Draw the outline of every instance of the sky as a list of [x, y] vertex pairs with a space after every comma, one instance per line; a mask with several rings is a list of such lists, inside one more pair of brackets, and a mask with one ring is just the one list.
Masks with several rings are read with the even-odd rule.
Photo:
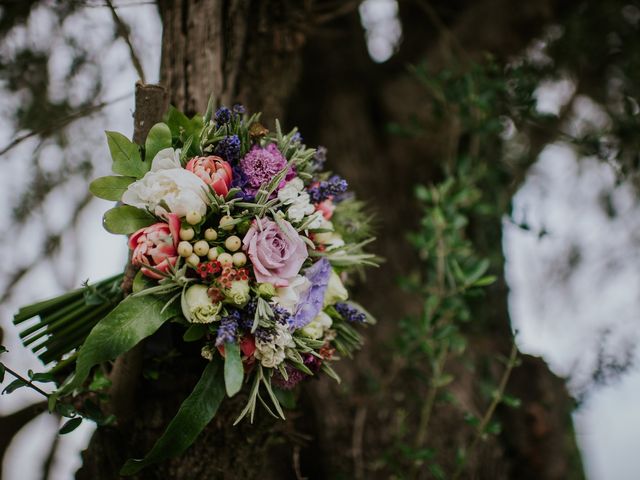
[[[514, 200], [514, 218], [504, 220], [504, 248], [507, 259], [506, 274], [511, 288], [510, 311], [520, 350], [543, 357], [557, 375], [567, 378], [570, 391], [582, 400], [573, 417], [589, 480], [631, 480], [637, 478], [640, 464], [635, 438], [640, 428], [640, 409], [636, 406], [640, 390], [640, 369], [633, 367], [594, 386], [591, 377], [597, 358], [595, 354], [602, 347], [605, 363], [614, 365], [630, 358], [636, 363], [638, 339], [637, 314], [640, 310], [640, 259], [638, 254], [640, 211], [635, 193], [628, 185], [616, 185], [613, 168], [594, 159], [579, 158], [567, 144], [551, 144], [543, 151]], [[61, 256], [52, 265], [41, 265], [21, 283], [11, 301], [0, 306], [0, 319], [10, 353], [2, 359], [18, 370], [39, 369], [39, 361], [18, 343], [16, 329], [9, 324], [12, 315], [20, 305], [60, 293], [63, 288], [77, 286], [84, 280], [105, 278], [121, 269], [127, 252], [122, 238], [107, 233], [101, 227], [101, 216], [112, 204], [96, 199], [85, 209], [77, 230], [65, 234]], [[111, 16], [105, 7], [84, 8], [66, 21], [62, 31], [99, 52], [98, 60], [105, 83], [102, 100], [115, 99], [132, 92], [137, 78], [123, 41], [112, 42]], [[59, 424], [54, 418], [43, 414], [26, 427], [15, 440], [2, 467], [2, 479], [38, 480], [44, 447], [52, 442]], [[108, 152], [102, 131], [112, 129], [131, 135], [133, 95], [106, 108], [102, 114], [72, 125], [70, 134], [95, 139], [91, 155], [97, 167], [95, 177], [108, 174]], [[391, 56], [401, 36], [401, 26], [397, 19], [397, 3], [393, 0], [367, 0], [360, 10], [372, 58], [380, 63]], [[69, 218], [69, 196], [85, 187], [71, 184], [60, 193], [50, 196], [47, 208], [30, 226], [18, 232], [16, 243], [0, 245], [0, 255], [7, 261], [0, 266], [0, 276], [30, 260], [29, 249], [20, 249], [21, 255], [15, 255], [15, 245], [28, 245], [43, 236], [44, 229]], [[133, 42], [142, 59], [148, 82], [158, 81], [161, 24], [153, 6], [142, 4], [119, 9], [120, 14], [132, 29]], [[80, 463], [79, 450], [87, 443], [93, 429], [88, 424], [62, 438], [54, 464], [53, 480], [69, 480]], [[12, 174], [0, 176], [0, 204], [8, 204], [25, 186], [19, 182], [29, 164], [23, 160], [35, 147], [29, 140], [3, 159], [3, 168]], [[2, 49], [10, 49], [26, 41], [39, 45], [52, 41], [52, 15], [45, 7], [33, 14], [26, 29], [17, 32]], [[539, 88], [538, 109], [554, 113], [571, 91], [571, 82], [561, 81]], [[70, 54], [61, 43], [49, 60], [49, 69], [55, 79], [51, 89], [64, 88], [64, 76], [69, 67]], [[0, 414], [7, 414], [38, 398], [25, 389], [0, 398]], [[10, 143], [12, 130], [4, 114], [20, 99], [0, 95], [0, 146]], [[576, 117], [598, 122], [607, 122], [596, 106], [583, 98], [575, 102]], [[53, 170], [62, 155], [73, 154], [51, 147], [46, 152]], [[76, 79], [75, 89], [82, 95], [96, 71]], [[608, 196], [618, 215], [611, 217], [603, 213], [602, 198]], [[9, 213], [0, 209], [0, 222], [7, 222]], [[526, 231], [516, 225], [526, 221], [532, 228]], [[59, 279], [72, 278], [69, 286]], [[581, 129], [580, 120], [570, 128]]]

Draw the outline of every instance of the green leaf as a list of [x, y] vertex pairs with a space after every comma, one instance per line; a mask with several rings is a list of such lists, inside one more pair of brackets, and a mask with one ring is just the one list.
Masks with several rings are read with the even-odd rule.
[[240, 349], [238, 344], [234, 342], [226, 342], [225, 347], [224, 378], [226, 391], [228, 396], [231, 397], [240, 391], [243, 382], [244, 374], [244, 370], [241, 358]]
[[5, 368], [4, 364], [0, 363], [0, 382], [1, 384], [4, 380], [5, 372]]
[[94, 180], [90, 183], [89, 188], [90, 192], [95, 196], [102, 199], [114, 201], [118, 201], [121, 200], [123, 194], [127, 189], [128, 186], [136, 180], [134, 177], [122, 176], [104, 176], [106, 177], [101, 177]]
[[89, 386], [89, 390], [93, 391], [97, 391], [104, 390], [110, 387], [112, 383], [111, 381], [105, 374], [101, 369], [97, 369]]
[[183, 335], [183, 340], [186, 342], [190, 342], [197, 341], [205, 335], [207, 331], [207, 326], [203, 324], [192, 324], [185, 332]]
[[143, 339], [153, 334], [168, 320], [178, 313], [172, 306], [162, 311], [167, 299], [150, 296], [130, 296], [126, 298], [106, 316], [95, 325], [79, 350], [74, 376], [56, 392], [56, 396], [66, 395], [83, 384], [88, 376], [92, 367], [102, 362], [113, 360], [119, 355], [131, 349]]
[[104, 228], [111, 233], [118, 234], [130, 234], [144, 227], [154, 224], [159, 221], [154, 216], [144, 210], [127, 205], [120, 205], [109, 210], [104, 214], [103, 221]]
[[134, 177], [138, 179], [143, 177], [146, 172], [150, 169], [150, 163], [142, 161], [140, 154], [139, 147], [128, 139], [123, 135], [117, 132], [106, 131], [106, 134], [109, 148], [113, 162], [112, 169], [114, 173], [121, 175]]
[[496, 281], [497, 277], [494, 275], [490, 275], [482, 277], [474, 282], [472, 286], [477, 287], [487, 286], [492, 284]]
[[82, 417], [76, 417], [69, 420], [60, 428], [59, 433], [59, 434], [63, 435], [71, 432], [77, 428], [78, 427], [79, 427], [82, 422]]
[[296, 399], [293, 390], [286, 390], [275, 388], [273, 390], [276, 397], [282, 406], [290, 410], [295, 409], [296, 405]]
[[21, 379], [16, 379], [8, 385], [5, 388], [2, 392], [2, 394], [9, 394], [18, 389], [27, 385], [27, 384], [28, 383]]
[[172, 147], [172, 136], [171, 131], [168, 125], [164, 123], [157, 123], [150, 129], [145, 142], [145, 160], [150, 166], [153, 159], [159, 151], [163, 150], [163, 149]]
[[138, 271], [135, 276], [132, 286], [132, 292], [137, 293], [150, 287], [157, 286], [157, 283], [152, 281], [151, 279], [142, 273], [142, 271]]
[[203, 429], [208, 425], [215, 415], [225, 393], [222, 383], [221, 372], [219, 362], [210, 362], [205, 369], [198, 383], [190, 394], [185, 400], [163, 434], [157, 441], [149, 453], [142, 459], [129, 459], [119, 473], [126, 476], [135, 474], [148, 465], [159, 462], [173, 456], [181, 454], [192, 444]]

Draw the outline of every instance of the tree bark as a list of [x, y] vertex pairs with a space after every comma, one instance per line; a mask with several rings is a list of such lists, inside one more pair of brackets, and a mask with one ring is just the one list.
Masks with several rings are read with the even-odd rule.
[[[420, 93], [400, 63], [420, 59], [415, 50], [444, 65], [452, 59], [440, 56], [442, 34], [426, 27], [416, 4], [401, 4], [407, 45], [389, 65], [374, 65], [367, 55], [356, 9], [318, 30], [312, 2], [282, 0], [265, 2], [198, 0], [160, 0], [160, 10], [164, 26], [161, 82], [168, 89], [171, 104], [188, 113], [204, 112], [211, 93], [223, 104], [243, 103], [251, 111], [264, 111], [267, 120], [289, 117], [299, 127], [309, 145], [320, 143], [329, 146], [331, 166], [348, 178], [360, 197], [372, 201], [380, 222], [377, 248], [388, 263], [355, 292], [382, 322], [368, 331], [366, 348], [352, 361], [338, 365], [344, 384], [338, 387], [326, 379], [310, 382], [303, 389], [298, 416], [276, 423], [262, 414], [255, 425], [230, 426], [244, 398], [227, 401], [212, 423], [184, 455], [140, 472], [139, 479], [296, 478], [301, 474], [309, 478], [389, 478], [379, 461], [394, 440], [397, 415], [404, 410], [413, 423], [422, 395], [400, 371], [398, 360], [389, 354], [388, 344], [397, 332], [397, 319], [419, 309], [421, 304], [398, 289], [396, 279], [410, 270], [415, 260], [403, 240], [405, 232], [418, 222], [412, 194], [414, 184], [434, 179], [438, 157], [437, 137], [408, 141], [387, 134], [385, 123], [415, 110]], [[486, 443], [470, 462], [469, 478], [493, 479], [520, 478], [558, 479], [581, 473], [569, 417], [570, 403], [563, 386], [540, 361], [528, 358], [514, 379], [513, 392], [524, 400], [521, 411], [498, 413], [508, 426], [502, 435]], [[176, 349], [195, 361], [163, 362], [160, 380], [138, 380], [135, 416], [130, 427], [99, 429], [86, 453], [78, 479], [113, 479], [126, 457], [143, 455], [159, 436], [196, 380], [198, 352], [180, 342], [178, 334], [167, 327], [145, 347], [145, 364]], [[516, 13], [503, 1], [487, 0], [479, 2], [458, 2], [441, 17], [472, 57], [489, 48], [504, 55], [519, 51], [549, 18], [557, 14], [552, 0]], [[434, 421], [432, 446], [445, 454], [452, 466], [456, 445], [468, 444], [472, 429], [462, 427], [459, 408], [443, 407]], [[510, 342], [505, 289], [497, 293], [496, 332], [478, 332], [471, 340], [472, 358], [480, 364], [488, 352], [504, 351]], [[475, 409], [480, 408], [473, 392], [477, 385], [471, 374], [460, 368], [458, 395]], [[478, 16], [500, 19], [485, 29], [476, 29]], [[419, 474], [429, 479], [426, 468]]]

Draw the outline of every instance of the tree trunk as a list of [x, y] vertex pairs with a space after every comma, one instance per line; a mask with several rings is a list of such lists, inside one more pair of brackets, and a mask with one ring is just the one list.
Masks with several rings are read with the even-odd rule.
[[[384, 267], [372, 273], [356, 294], [382, 322], [368, 331], [366, 348], [351, 362], [344, 361], [338, 366], [344, 385], [336, 386], [328, 379], [310, 382], [303, 389], [299, 414], [282, 423], [259, 414], [256, 424], [230, 425], [245, 397], [226, 400], [213, 422], [184, 455], [140, 472], [139, 479], [296, 478], [301, 474], [309, 478], [389, 478], [378, 461], [393, 443], [398, 412], [406, 409], [411, 423], [423, 399], [399, 371], [398, 359], [390, 355], [388, 345], [397, 331], [397, 319], [420, 308], [420, 304], [397, 289], [396, 279], [410, 270], [415, 260], [402, 238], [418, 219], [411, 193], [415, 184], [433, 179], [437, 157], [436, 138], [406, 141], [386, 134], [384, 123], [414, 110], [419, 91], [399, 63], [420, 59], [412, 53], [417, 50], [445, 66], [448, 58], [437, 58], [443, 36], [426, 27], [422, 10], [412, 4], [401, 4], [407, 46], [390, 65], [376, 65], [368, 58], [356, 9], [318, 30], [316, 8], [310, 1], [161, 0], [160, 7], [164, 28], [160, 82], [168, 89], [171, 104], [188, 113], [204, 112], [211, 92], [223, 104], [243, 103], [250, 111], [263, 111], [267, 120], [289, 117], [288, 126], [298, 125], [309, 146], [320, 142], [330, 148], [330, 165], [350, 180], [360, 198], [372, 201], [380, 219], [378, 251], [388, 259]], [[521, 411], [499, 412], [507, 427], [502, 435], [485, 444], [470, 464], [469, 478], [495, 479], [518, 478], [558, 479], [581, 473], [570, 422], [570, 403], [563, 386], [539, 360], [527, 359], [514, 379], [513, 392], [525, 402]], [[152, 382], [141, 377], [134, 396], [135, 411], [130, 425], [99, 429], [84, 456], [84, 465], [76, 478], [93, 480], [114, 479], [125, 458], [142, 456], [153, 444], [197, 379], [199, 354], [180, 341], [180, 335], [166, 328], [144, 345], [146, 361], [177, 348], [195, 361], [164, 362], [160, 379]], [[459, 3], [459, 9], [442, 17], [462, 40], [475, 42], [465, 46], [473, 57], [488, 47], [505, 54], [516, 52], [539, 30], [533, 27], [554, 16], [552, 1], [517, 15], [500, 0]], [[463, 427], [459, 410], [450, 406], [439, 411], [433, 429], [433, 446], [453, 461], [456, 445], [467, 444], [471, 430]], [[496, 332], [482, 332], [471, 339], [472, 358], [480, 362], [486, 353], [507, 350], [510, 339], [505, 288], [496, 294], [499, 313]], [[469, 374], [461, 369], [458, 395], [478, 408], [473, 392], [477, 385]], [[477, 31], [471, 19], [481, 11], [485, 19], [491, 10], [501, 19], [493, 29]]]

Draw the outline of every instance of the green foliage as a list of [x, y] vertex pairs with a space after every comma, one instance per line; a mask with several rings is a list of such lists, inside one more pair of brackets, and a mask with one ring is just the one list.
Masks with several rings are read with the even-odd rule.
[[95, 196], [102, 199], [114, 201], [120, 201], [124, 192], [126, 191], [128, 186], [136, 180], [134, 177], [116, 176], [106, 176], [95, 179], [91, 182], [89, 188], [90, 192]]
[[241, 358], [240, 346], [235, 341], [230, 343], [225, 343], [224, 379], [226, 391], [228, 396], [231, 397], [238, 393], [242, 387], [244, 376], [244, 367]]
[[150, 166], [153, 159], [159, 151], [172, 146], [172, 133], [168, 125], [164, 123], [156, 123], [150, 130], [145, 141], [145, 162]]
[[103, 223], [105, 229], [111, 233], [118, 234], [129, 234], [133, 233], [141, 228], [151, 225], [157, 222], [156, 217], [144, 210], [127, 205], [120, 205], [109, 210], [104, 214]]
[[92, 367], [102, 362], [113, 360], [119, 355], [131, 349], [143, 339], [151, 335], [163, 324], [178, 313], [173, 304], [165, 309], [165, 301], [161, 298], [150, 296], [129, 296], [121, 302], [93, 328], [79, 350], [74, 376], [55, 393], [57, 397], [69, 394], [82, 385], [88, 376]]
[[113, 160], [112, 168], [113, 172], [120, 175], [133, 177], [137, 179], [142, 178], [146, 172], [150, 170], [150, 162], [142, 161], [139, 147], [119, 132], [108, 131], [106, 133], [109, 149]]
[[150, 452], [142, 459], [131, 459], [127, 461], [119, 473], [125, 476], [133, 475], [148, 465], [159, 462], [170, 457], [183, 453], [195, 440], [200, 433], [214, 417], [225, 393], [221, 379], [222, 368], [218, 362], [210, 362], [206, 367], [199, 381], [192, 392], [183, 403], [163, 434], [156, 442]]

